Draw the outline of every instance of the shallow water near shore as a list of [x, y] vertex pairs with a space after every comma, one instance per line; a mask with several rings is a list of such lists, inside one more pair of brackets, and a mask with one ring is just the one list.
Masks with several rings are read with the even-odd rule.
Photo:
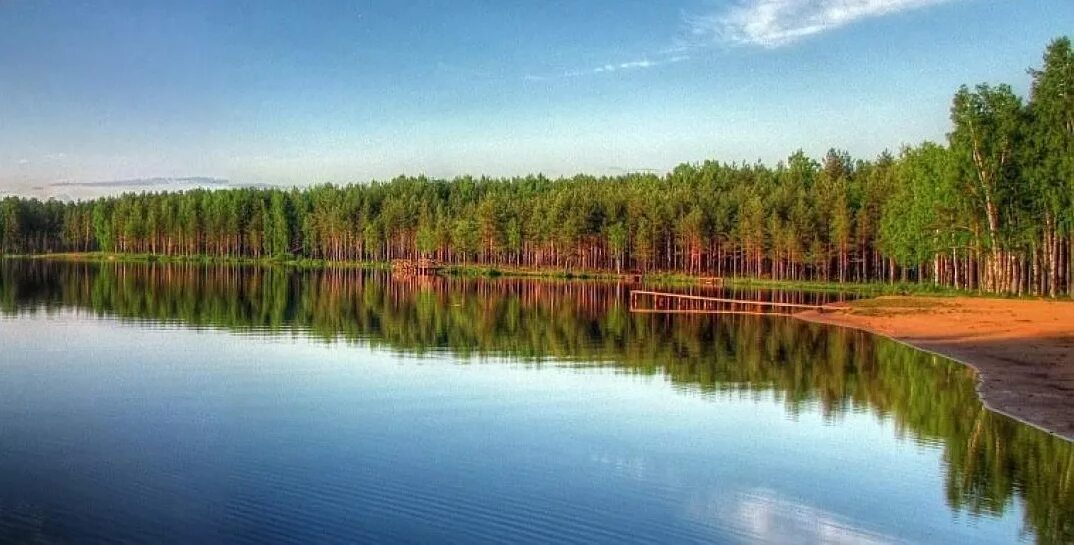
[[[288, 271], [267, 268], [0, 261], [0, 542], [92, 543], [568, 542], [1066, 543], [1074, 540], [1074, 454], [1071, 443], [984, 409], [976, 396], [973, 370], [868, 334], [767, 316], [631, 314], [626, 284], [513, 279], [396, 278], [359, 270]], [[752, 292], [749, 297], [816, 304], [833, 295]]]

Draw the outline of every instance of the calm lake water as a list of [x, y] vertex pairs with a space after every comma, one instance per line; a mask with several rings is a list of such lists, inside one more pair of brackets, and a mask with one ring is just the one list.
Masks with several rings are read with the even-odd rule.
[[[1068, 543], [1074, 540], [1074, 450], [1072, 444], [983, 409], [975, 393], [975, 375], [965, 367], [864, 334], [765, 316], [631, 314], [627, 286], [600, 283], [500, 280], [392, 280], [383, 274], [351, 270], [296, 273], [266, 269], [0, 261], [0, 543], [345, 543], [349, 542], [694, 543]], [[818, 295], [751, 293], [751, 297], [812, 301]]]

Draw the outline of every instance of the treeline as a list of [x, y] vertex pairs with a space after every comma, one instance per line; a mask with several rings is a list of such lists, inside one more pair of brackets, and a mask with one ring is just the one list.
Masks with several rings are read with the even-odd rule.
[[987, 292], [1050, 295], [1071, 294], [1074, 212], [1074, 51], [1067, 37], [1049, 44], [1040, 70], [1032, 70], [1031, 96], [1024, 102], [1008, 85], [964, 87], [956, 93], [951, 110], [952, 128], [946, 143], [925, 143], [866, 161], [832, 149], [819, 162], [799, 151], [777, 165], [708, 162], [681, 165], [666, 175], [631, 174], [613, 177], [580, 176], [554, 180], [540, 176], [506, 179], [460, 177], [453, 180], [401, 177], [386, 183], [294, 189], [245, 189], [132, 194], [74, 203], [8, 198], [0, 202], [0, 253], [29, 253], [94, 250], [172, 255], [207, 255], [223, 257], [300, 257], [331, 260], [384, 260], [429, 257], [452, 263], [551, 268], [682, 272], [707, 275], [767, 277], [779, 280], [922, 282]]

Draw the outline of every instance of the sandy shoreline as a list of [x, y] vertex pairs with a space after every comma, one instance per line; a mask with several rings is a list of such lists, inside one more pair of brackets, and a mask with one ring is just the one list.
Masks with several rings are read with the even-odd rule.
[[978, 370], [980, 375], [979, 394], [988, 407], [1070, 440], [1074, 442], [1074, 302], [972, 298], [882, 297], [852, 303], [842, 310], [831, 312], [808, 311], [795, 316], [807, 321], [860, 329], [885, 336], [957, 360]]

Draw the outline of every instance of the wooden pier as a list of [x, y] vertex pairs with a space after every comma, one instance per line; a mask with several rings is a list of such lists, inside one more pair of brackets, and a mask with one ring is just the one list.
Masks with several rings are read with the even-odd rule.
[[404, 259], [392, 260], [392, 272], [397, 275], [404, 276], [422, 276], [435, 274], [445, 267], [443, 264], [435, 260], [429, 259], [418, 259], [414, 260]]
[[[630, 295], [630, 311], [636, 313], [687, 314], [744, 314], [789, 316], [798, 311], [814, 310], [823, 312], [838, 310], [838, 308], [829, 304], [811, 304], [778, 302], [702, 296], [641, 290], [631, 290]], [[698, 308], [678, 308], [672, 307], [685, 301]], [[638, 303], [647, 298], [652, 304], [648, 307], [643, 307]]]

